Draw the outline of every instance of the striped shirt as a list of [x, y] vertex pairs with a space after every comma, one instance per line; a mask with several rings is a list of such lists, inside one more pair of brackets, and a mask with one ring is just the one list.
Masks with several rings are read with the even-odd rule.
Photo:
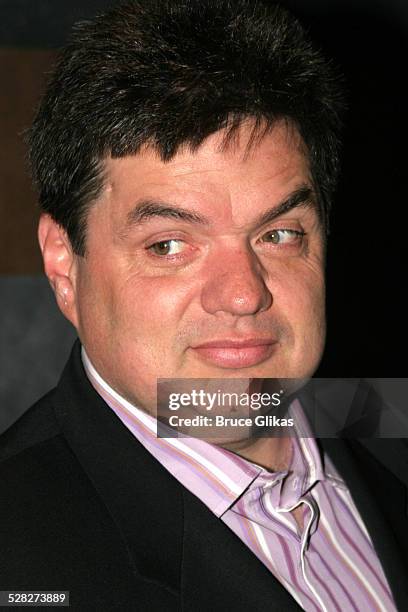
[[[175, 438], [157, 438], [157, 420], [128, 402], [111, 388], [98, 374], [82, 348], [83, 363], [89, 380], [101, 397], [143, 446], [184, 486], [197, 497], [247, 545], [304, 610], [315, 612], [372, 611], [391, 612], [397, 610], [388, 584], [366, 528], [346, 486], [326, 454], [322, 459], [315, 439], [305, 436], [308, 425], [300, 404], [296, 399], [289, 409], [303, 437], [292, 437], [292, 456], [288, 470], [271, 472], [227, 450], [196, 438], [182, 436]], [[290, 511], [300, 506], [303, 510], [303, 529], [299, 527]]]

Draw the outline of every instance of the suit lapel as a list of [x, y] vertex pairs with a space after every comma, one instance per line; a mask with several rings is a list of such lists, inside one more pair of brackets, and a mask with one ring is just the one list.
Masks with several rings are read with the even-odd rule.
[[184, 518], [185, 524], [182, 573], [183, 587], [183, 609], [189, 612], [206, 612], [210, 610], [233, 610], [239, 612], [260, 611], [293, 612], [301, 609], [282, 585], [278, 582], [264, 565], [222, 521], [215, 516], [194, 496], [184, 489]]
[[126, 428], [90, 385], [82, 368], [79, 345], [77, 345], [58, 386], [54, 402], [56, 416], [67, 441], [112, 517], [129, 555], [129, 561], [135, 570], [145, 579], [159, 583], [174, 593], [179, 591], [183, 527], [181, 486], [143, 447]]

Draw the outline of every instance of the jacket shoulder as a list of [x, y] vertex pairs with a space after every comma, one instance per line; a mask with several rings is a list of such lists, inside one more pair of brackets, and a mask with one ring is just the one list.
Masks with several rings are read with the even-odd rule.
[[55, 393], [55, 389], [48, 393], [32, 406], [14, 423], [0, 436], [0, 463], [17, 455], [60, 434], [60, 429], [54, 413], [52, 400]]

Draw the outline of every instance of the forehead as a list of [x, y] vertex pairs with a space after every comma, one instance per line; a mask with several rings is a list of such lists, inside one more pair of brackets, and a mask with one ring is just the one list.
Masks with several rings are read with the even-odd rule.
[[270, 206], [284, 199], [289, 193], [305, 183], [312, 185], [308, 160], [303, 142], [295, 128], [279, 122], [270, 131], [259, 138], [252, 139], [254, 132], [251, 125], [245, 124], [238, 129], [230, 140], [226, 141], [226, 131], [219, 131], [207, 138], [197, 150], [193, 151], [187, 147], [181, 148], [171, 160], [164, 162], [153, 148], [145, 147], [138, 155], [106, 160], [106, 189], [104, 199], [108, 201], [112, 215], [117, 221], [142, 199], [159, 200], [186, 207], [198, 212], [204, 207], [206, 213], [214, 213], [223, 221], [234, 219], [239, 223], [249, 221], [252, 212], [257, 214], [263, 206]]

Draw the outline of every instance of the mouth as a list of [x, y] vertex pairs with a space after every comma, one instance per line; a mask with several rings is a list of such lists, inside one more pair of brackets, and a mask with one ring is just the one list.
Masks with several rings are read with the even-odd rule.
[[272, 338], [249, 338], [245, 339], [225, 339], [215, 340], [191, 347], [195, 354], [208, 363], [224, 368], [243, 368], [257, 365], [269, 359], [275, 351], [278, 345], [277, 340]]

